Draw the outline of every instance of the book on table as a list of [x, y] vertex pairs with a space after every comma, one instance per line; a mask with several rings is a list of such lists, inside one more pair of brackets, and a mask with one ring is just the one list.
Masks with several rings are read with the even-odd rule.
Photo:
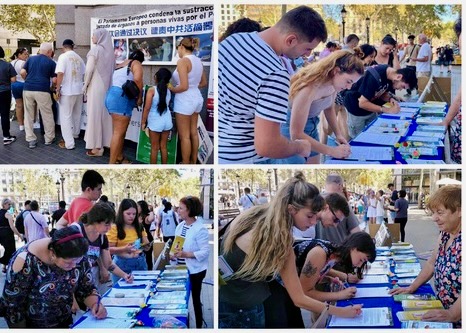
[[443, 309], [443, 307], [442, 303], [438, 300], [401, 300], [402, 306], [405, 311], [415, 310], [434, 309]]

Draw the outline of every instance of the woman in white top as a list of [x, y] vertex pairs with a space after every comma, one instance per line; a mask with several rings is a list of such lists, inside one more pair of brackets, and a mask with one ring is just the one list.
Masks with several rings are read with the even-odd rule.
[[375, 193], [372, 189], [370, 192], [370, 196], [368, 200], [367, 217], [369, 218], [369, 222], [370, 224], [374, 224], [376, 222], [377, 210], [376, 211], [377, 205], [377, 200], [375, 194]]
[[24, 80], [20, 74], [21, 70], [29, 55], [27, 48], [18, 48], [14, 54], [9, 58], [12, 60], [11, 64], [12, 64], [17, 74], [16, 78], [16, 82], [13, 82], [11, 86], [13, 95], [15, 99], [16, 105], [15, 109], [16, 115], [18, 122], [19, 128], [22, 132], [24, 129], [24, 115], [23, 94]]
[[151, 147], [150, 164], [156, 164], [159, 150], [160, 150], [161, 160], [161, 164], [167, 164], [168, 158], [167, 143], [170, 132], [173, 127], [172, 115], [168, 107], [171, 96], [168, 86], [170, 80], [172, 76], [171, 72], [166, 68], [161, 68], [154, 74], [156, 86], [150, 88], [147, 92], [144, 108], [141, 121], [141, 130], [149, 129], [149, 136], [151, 143]]
[[384, 213], [385, 215], [384, 203], [385, 199], [383, 190], [379, 190], [376, 194], [377, 205], [376, 206], [376, 223], [378, 224], [382, 224], [384, 221]]
[[156, 234], [157, 232], [157, 238], [160, 238], [160, 232], [162, 232], [163, 240], [166, 244], [170, 238], [174, 242], [175, 236], [175, 230], [178, 224], [178, 220], [170, 202], [164, 200], [163, 204], [165, 209], [159, 211], [157, 229]]
[[[110, 155], [109, 164], [126, 164], [130, 162], [123, 156], [123, 147], [127, 129], [129, 125], [134, 107], [142, 105], [143, 75], [142, 63], [144, 60], [144, 54], [139, 49], [130, 54], [129, 58], [115, 67], [112, 79], [112, 84], [106, 95], [105, 105], [112, 118], [113, 132], [110, 145]], [[122, 86], [128, 80], [134, 81], [139, 89], [139, 95], [133, 99], [128, 98], [123, 92]]]
[[29, 243], [35, 240], [50, 237], [49, 232], [47, 221], [44, 215], [39, 212], [39, 205], [36, 200], [32, 200], [30, 204], [30, 212], [24, 219], [25, 237]]
[[204, 101], [199, 89], [207, 86], [207, 81], [200, 58], [193, 55], [195, 44], [193, 38], [183, 38], [180, 42], [177, 47], [178, 54], [180, 58], [177, 63], [177, 66], [172, 78], [174, 86], [169, 86], [170, 91], [176, 94], [174, 98], [174, 108], [177, 129], [179, 134], [181, 145], [182, 164], [196, 164], [199, 144], [199, 140], [197, 130], [197, 126], [199, 113], [202, 109]]

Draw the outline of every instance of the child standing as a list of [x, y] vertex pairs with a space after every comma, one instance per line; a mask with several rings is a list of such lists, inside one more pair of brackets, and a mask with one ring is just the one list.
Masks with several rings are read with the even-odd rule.
[[141, 130], [149, 129], [149, 136], [151, 143], [151, 149], [150, 164], [157, 164], [157, 156], [159, 149], [161, 154], [161, 163], [166, 165], [168, 160], [167, 143], [170, 131], [173, 127], [172, 116], [168, 108], [168, 105], [171, 97], [171, 93], [168, 89], [168, 85], [172, 75], [170, 71], [166, 68], [160, 68], [156, 73], [154, 77], [155, 78], [156, 86], [151, 88], [147, 91], [147, 95], [142, 117], [141, 126]]

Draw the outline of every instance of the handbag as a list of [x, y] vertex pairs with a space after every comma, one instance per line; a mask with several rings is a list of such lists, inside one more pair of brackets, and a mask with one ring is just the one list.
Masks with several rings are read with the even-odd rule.
[[[133, 80], [128, 80], [122, 85], [122, 89], [123, 91], [122, 96], [126, 96], [129, 99], [135, 99], [139, 96], [140, 92], [139, 88]], [[130, 71], [130, 67], [132, 63], [132, 61], [131, 60], [128, 64], [127, 69], [127, 75], [128, 77]]]

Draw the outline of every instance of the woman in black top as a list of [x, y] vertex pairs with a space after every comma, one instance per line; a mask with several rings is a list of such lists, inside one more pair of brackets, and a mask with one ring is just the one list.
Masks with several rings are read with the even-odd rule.
[[19, 239], [23, 240], [22, 236], [15, 227], [14, 222], [12, 215], [8, 211], [11, 206], [11, 201], [7, 198], [2, 200], [2, 203], [0, 211], [0, 243], [5, 249], [4, 255], [0, 258], [0, 262], [4, 265], [3, 269], [3, 273], [5, 273], [9, 262], [13, 254], [16, 250], [14, 234], [16, 234], [19, 238]]
[[[150, 211], [147, 202], [143, 200], [137, 202], [138, 207], [139, 221], [143, 227], [146, 232], [147, 236], [149, 242], [153, 242], [154, 238], [150, 230], [150, 227], [155, 218], [153, 212]], [[144, 251], [148, 268], [148, 270], [153, 270], [153, 245], [151, 245], [149, 249]]]

